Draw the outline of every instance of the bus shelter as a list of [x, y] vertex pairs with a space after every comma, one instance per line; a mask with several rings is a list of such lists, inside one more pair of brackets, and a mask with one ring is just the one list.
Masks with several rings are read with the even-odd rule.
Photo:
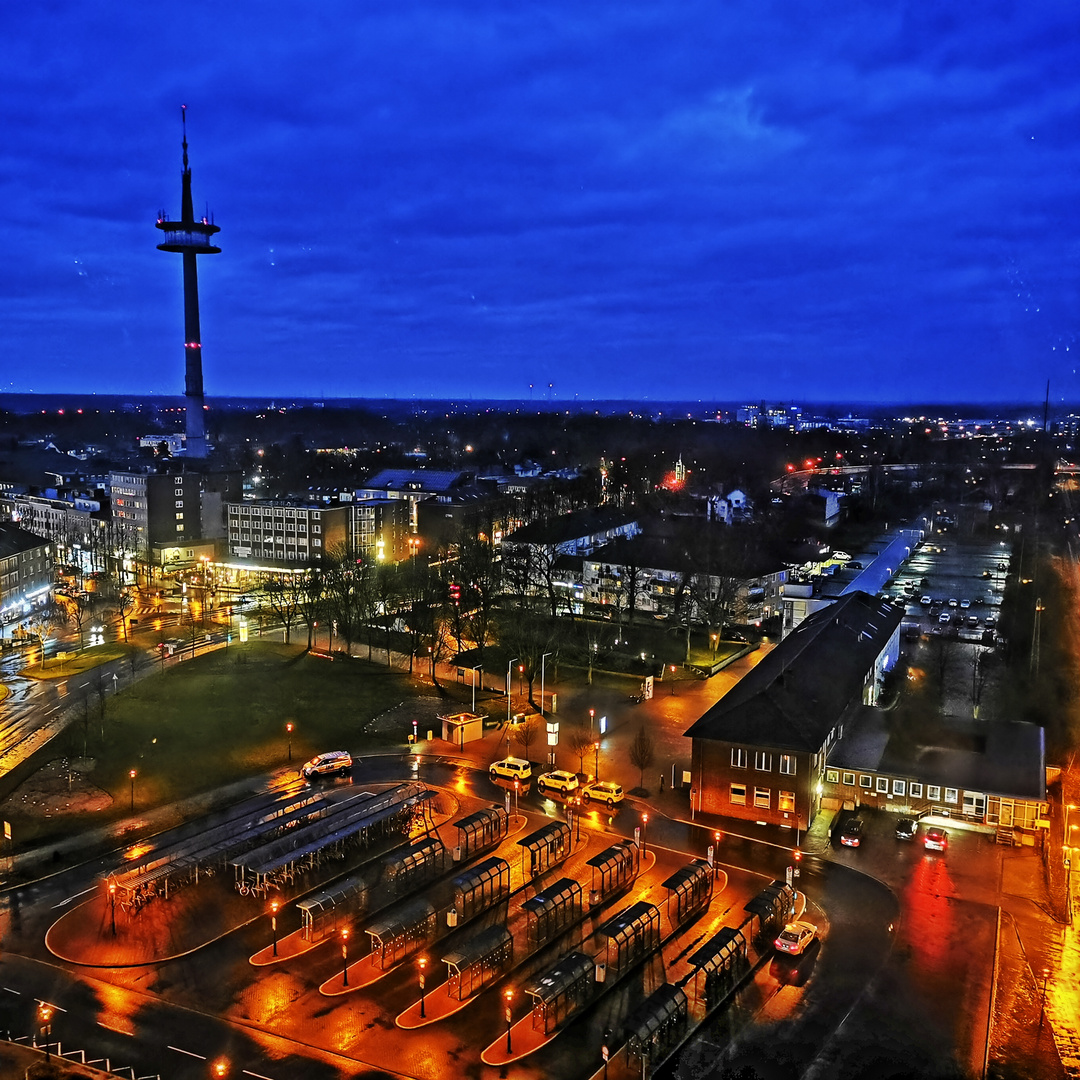
[[564, 860], [569, 852], [570, 829], [565, 821], [553, 821], [518, 841], [518, 845], [523, 848], [523, 876], [527, 880], [542, 874]]
[[641, 1060], [643, 1074], [649, 1063], [662, 1059], [671, 1048], [678, 1044], [686, 1028], [688, 1013], [688, 1002], [686, 994], [680, 987], [663, 983], [628, 1019], [625, 1025], [628, 1054]]
[[580, 882], [570, 878], [561, 878], [522, 904], [521, 909], [526, 913], [527, 925], [527, 941], [531, 952], [580, 920], [583, 910], [583, 892]]
[[499, 843], [506, 833], [509, 819], [505, 810], [497, 805], [474, 812], [453, 824], [458, 831], [458, 840], [454, 854], [456, 860], [469, 859], [475, 855]]
[[442, 958], [448, 969], [447, 992], [449, 996], [462, 1002], [510, 968], [513, 960], [513, 936], [505, 926], [493, 926], [472, 937], [459, 948]]
[[747, 943], [743, 928], [724, 926], [703, 946], [691, 955], [688, 962], [694, 970], [695, 989], [700, 1001], [703, 995], [707, 1011], [714, 1009], [733, 987], [746, 969]]
[[445, 869], [446, 849], [438, 835], [430, 835], [421, 837], [384, 858], [382, 882], [394, 895], [402, 895], [438, 877]]
[[587, 861], [587, 865], [591, 868], [591, 883], [589, 901], [590, 907], [596, 907], [621, 891], [637, 877], [639, 863], [639, 847], [629, 840], [614, 844]]
[[744, 910], [757, 917], [759, 921], [758, 932], [763, 935], [770, 935], [784, 926], [794, 908], [794, 889], [784, 881], [775, 880], [744, 906]]
[[711, 896], [714, 879], [713, 870], [705, 860], [695, 860], [679, 870], [662, 883], [662, 887], [668, 891], [667, 903], [669, 920], [673, 926], [678, 926], [709, 903]]
[[297, 903], [297, 907], [301, 913], [301, 936], [305, 941], [316, 943], [336, 932], [341, 921], [351, 922], [367, 910], [371, 885], [359, 874], [347, 878]]
[[413, 953], [425, 947], [435, 937], [437, 920], [436, 912], [430, 903], [421, 897], [397, 906], [394, 910], [371, 924], [366, 931], [371, 939], [371, 952], [374, 964], [382, 970], [387, 970]]
[[623, 973], [635, 962], [647, 956], [658, 947], [660, 939], [660, 913], [655, 906], [644, 901], [637, 901], [614, 916], [598, 929], [597, 935], [605, 944], [605, 955], [606, 971], [616, 975]]
[[453, 920], [450, 925], [466, 921], [499, 903], [508, 900], [510, 893], [510, 864], [498, 856], [492, 856], [453, 879]]
[[551, 968], [525, 987], [525, 992], [533, 998], [533, 1004], [531, 1020], [533, 1030], [541, 1030], [546, 1035], [550, 1034], [568, 1017], [589, 1001], [592, 995], [595, 982], [595, 964], [592, 958], [582, 952], [574, 952], [563, 957]]

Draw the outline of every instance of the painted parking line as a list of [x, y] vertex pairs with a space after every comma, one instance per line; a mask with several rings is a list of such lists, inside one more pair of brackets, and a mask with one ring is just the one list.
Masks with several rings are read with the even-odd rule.
[[79, 897], [87, 894], [96, 891], [96, 886], [93, 886], [69, 897], [57, 904], [53, 906], [52, 911], [66, 906]]
[[134, 1038], [134, 1032], [121, 1029], [111, 1026], [102, 1022], [98, 1022], [98, 1026], [99, 1026], [114, 1033], [125, 1035]]
[[4, 985], [3, 990], [16, 995], [17, 996], [21, 996], [21, 992], [5, 986]]
[[266, 1077], [261, 1074], [254, 1073], [248, 1070], [242, 1070], [243, 1074], [257, 1079], [255, 1080], [272, 1080], [272, 1078]]
[[201, 1060], [207, 1060], [205, 1056], [182, 1049], [171, 1045], [167, 1045], [167, 1048], [176, 1052]]

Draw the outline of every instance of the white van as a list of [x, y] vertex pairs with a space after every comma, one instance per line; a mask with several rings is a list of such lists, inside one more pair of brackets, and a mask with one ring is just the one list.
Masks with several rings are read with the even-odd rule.
[[306, 779], [322, 776], [335, 775], [347, 775], [351, 773], [353, 766], [353, 760], [350, 753], [346, 751], [333, 751], [318, 755], [304, 764], [299, 771], [301, 776]]
[[512, 781], [517, 780], [524, 783], [531, 778], [531, 762], [513, 757], [507, 757], [491, 764], [489, 768], [489, 775], [492, 780], [507, 780]]

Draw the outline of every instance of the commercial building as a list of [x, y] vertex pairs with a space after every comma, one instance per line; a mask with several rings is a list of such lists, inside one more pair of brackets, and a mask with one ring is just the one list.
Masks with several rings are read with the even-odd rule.
[[34, 608], [48, 602], [54, 575], [53, 545], [45, 538], [12, 524], [0, 524], [0, 622], [7, 623], [30, 614]]

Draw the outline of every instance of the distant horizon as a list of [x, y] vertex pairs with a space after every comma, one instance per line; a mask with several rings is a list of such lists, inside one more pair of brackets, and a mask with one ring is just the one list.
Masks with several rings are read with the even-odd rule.
[[[1045, 401], [872, 401], [854, 401], [785, 397], [722, 399], [579, 398], [571, 400], [498, 397], [463, 397], [371, 396], [338, 397], [291, 394], [227, 395], [206, 394], [206, 406], [211, 412], [215, 401], [221, 405], [262, 407], [271, 405], [305, 407], [320, 405], [349, 408], [377, 405], [452, 407], [459, 411], [495, 406], [544, 412], [569, 410], [576, 413], [591, 408], [672, 411], [683, 408], [732, 411], [749, 406], [800, 407], [806, 414], [810, 409], [850, 417], [881, 415], [885, 410], [900, 410], [915, 415], [943, 415], [948, 411], [1004, 419], [1003, 410], [1043, 412]], [[16, 405], [49, 401], [48, 411], [65, 402], [123, 404], [161, 404], [171, 408], [184, 407], [184, 394], [142, 393], [92, 393], [73, 391], [43, 391], [39, 392], [0, 392], [0, 410], [25, 415]], [[1053, 402], [1048, 405], [1051, 416], [1080, 407], [1080, 402]]]

